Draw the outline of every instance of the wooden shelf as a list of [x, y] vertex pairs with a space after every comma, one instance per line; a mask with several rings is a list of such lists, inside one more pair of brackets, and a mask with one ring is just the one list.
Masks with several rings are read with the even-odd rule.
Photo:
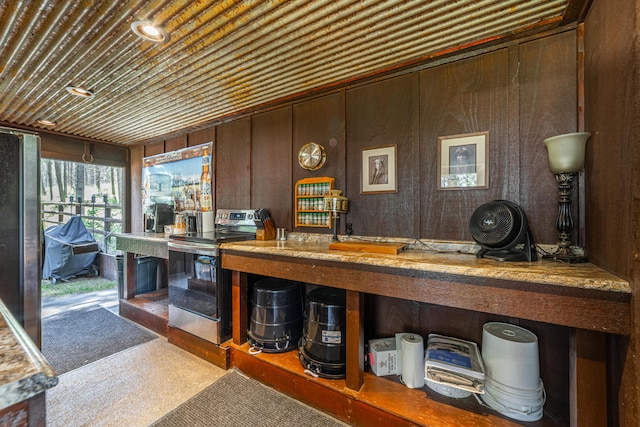
[[[246, 361], [241, 350], [238, 357], [250, 369], [256, 369], [255, 376], [266, 383], [279, 388], [306, 402], [304, 394], [325, 394], [317, 401], [309, 404], [343, 417], [342, 408], [326, 409], [324, 400], [355, 400], [386, 413], [390, 412], [418, 423], [426, 413], [430, 425], [496, 425], [493, 420], [504, 420], [511, 425], [521, 425], [484, 407], [462, 409], [460, 400], [442, 403], [448, 399], [427, 391], [429, 403], [424, 406], [413, 401], [416, 392], [385, 378], [378, 378], [365, 371], [364, 360], [365, 311], [364, 294], [379, 295], [433, 304], [454, 309], [463, 309], [568, 327], [568, 370], [564, 372], [571, 381], [568, 388], [568, 400], [564, 400], [558, 389], [548, 390], [548, 394], [561, 402], [548, 401], [545, 405], [545, 418], [535, 423], [521, 423], [525, 425], [547, 426], [564, 425], [599, 426], [598, 418], [589, 417], [588, 408], [596, 408], [606, 414], [602, 407], [606, 400], [604, 382], [606, 375], [603, 351], [606, 331], [623, 334], [628, 333], [629, 293], [517, 281], [512, 278], [483, 278], [415, 270], [408, 274], [401, 268], [385, 266], [385, 254], [375, 254], [375, 260], [382, 259], [381, 267], [334, 260], [301, 256], [304, 245], [292, 245], [295, 256], [288, 256], [280, 249], [273, 253], [259, 245], [252, 245], [247, 252], [238, 246], [223, 248], [223, 268], [232, 270], [233, 344], [238, 347], [245, 344], [250, 309], [248, 294], [250, 276], [255, 275], [272, 277], [346, 289], [346, 376], [343, 382], [330, 387], [320, 380], [311, 379], [288, 367], [300, 362], [288, 362], [275, 355], [252, 356]], [[387, 400], [410, 403], [408, 407], [418, 405], [418, 409], [397, 410], [384, 405]], [[314, 386], [301, 395], [290, 382]], [[272, 373], [266, 377], [260, 370], [268, 358]], [[585, 266], [593, 274], [600, 274], [596, 268]], [[314, 250], [326, 253], [325, 246]], [[457, 261], [445, 257], [449, 264]], [[475, 257], [464, 262], [474, 263]], [[314, 270], [310, 276], [308, 266]], [[284, 376], [282, 380], [270, 378]], [[493, 416], [491, 423], [485, 421]]]
[[[294, 221], [295, 227], [332, 228], [332, 213], [322, 209], [323, 201], [323, 196], [330, 194], [330, 191], [334, 189], [334, 185], [335, 179], [328, 177], [315, 177], [303, 179], [297, 182], [294, 188]], [[311, 201], [316, 198], [317, 205], [315, 209], [302, 206], [308, 201]]]
[[[510, 427], [523, 425], [479, 404], [473, 396], [463, 399], [455, 399], [442, 396], [426, 387], [422, 389], [409, 389], [398, 381], [397, 376], [378, 377], [369, 372], [365, 372], [363, 384], [360, 390], [356, 391], [346, 388], [344, 380], [336, 380], [312, 377], [304, 373], [304, 369], [299, 360], [297, 350], [281, 353], [262, 353], [255, 355], [249, 353], [250, 345], [246, 343], [241, 345], [230, 343], [232, 364], [246, 374], [265, 384], [347, 422], [357, 425], [370, 425], [370, 418], [375, 417], [377, 425], [427, 425], [432, 427], [445, 426], [477, 426]], [[568, 424], [568, 419], [545, 416], [541, 421], [523, 423], [528, 426], [559, 426]]]

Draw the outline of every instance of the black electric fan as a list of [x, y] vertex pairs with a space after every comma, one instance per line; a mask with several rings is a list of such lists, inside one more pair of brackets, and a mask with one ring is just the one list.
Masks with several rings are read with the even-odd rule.
[[537, 261], [537, 255], [531, 233], [528, 228], [526, 216], [523, 210], [517, 205], [511, 202], [503, 200], [495, 200], [479, 206], [472, 215], [470, 221], [470, 229], [473, 239], [482, 247], [475, 255], [480, 258], [488, 258], [500, 261]]

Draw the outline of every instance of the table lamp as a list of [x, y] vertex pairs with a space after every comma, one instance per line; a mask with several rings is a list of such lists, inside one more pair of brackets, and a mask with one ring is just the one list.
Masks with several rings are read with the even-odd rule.
[[559, 209], [556, 227], [559, 232], [558, 249], [552, 254], [542, 256], [556, 261], [572, 263], [587, 262], [586, 258], [573, 252], [571, 248], [571, 231], [574, 225], [571, 213], [571, 184], [576, 173], [582, 169], [584, 165], [586, 143], [591, 134], [584, 132], [577, 132], [550, 137], [544, 140], [548, 152], [550, 168], [559, 186]]

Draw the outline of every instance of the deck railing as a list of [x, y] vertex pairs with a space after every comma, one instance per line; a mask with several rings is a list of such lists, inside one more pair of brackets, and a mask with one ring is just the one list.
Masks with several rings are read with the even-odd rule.
[[44, 230], [54, 225], [58, 225], [66, 223], [71, 217], [79, 215], [82, 219], [85, 226], [99, 244], [103, 252], [107, 253], [111, 253], [115, 252], [115, 240], [112, 234], [122, 232], [122, 205], [118, 204], [110, 204], [105, 196], [99, 202], [94, 195], [91, 200], [85, 201], [73, 201], [73, 198], [68, 202], [41, 202], [41, 219]]

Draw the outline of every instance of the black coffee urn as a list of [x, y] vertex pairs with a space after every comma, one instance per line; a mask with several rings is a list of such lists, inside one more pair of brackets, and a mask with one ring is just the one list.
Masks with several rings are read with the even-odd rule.
[[160, 204], [155, 204], [150, 206], [145, 216], [145, 232], [164, 233], [164, 226], [174, 224], [174, 213], [172, 205]]

